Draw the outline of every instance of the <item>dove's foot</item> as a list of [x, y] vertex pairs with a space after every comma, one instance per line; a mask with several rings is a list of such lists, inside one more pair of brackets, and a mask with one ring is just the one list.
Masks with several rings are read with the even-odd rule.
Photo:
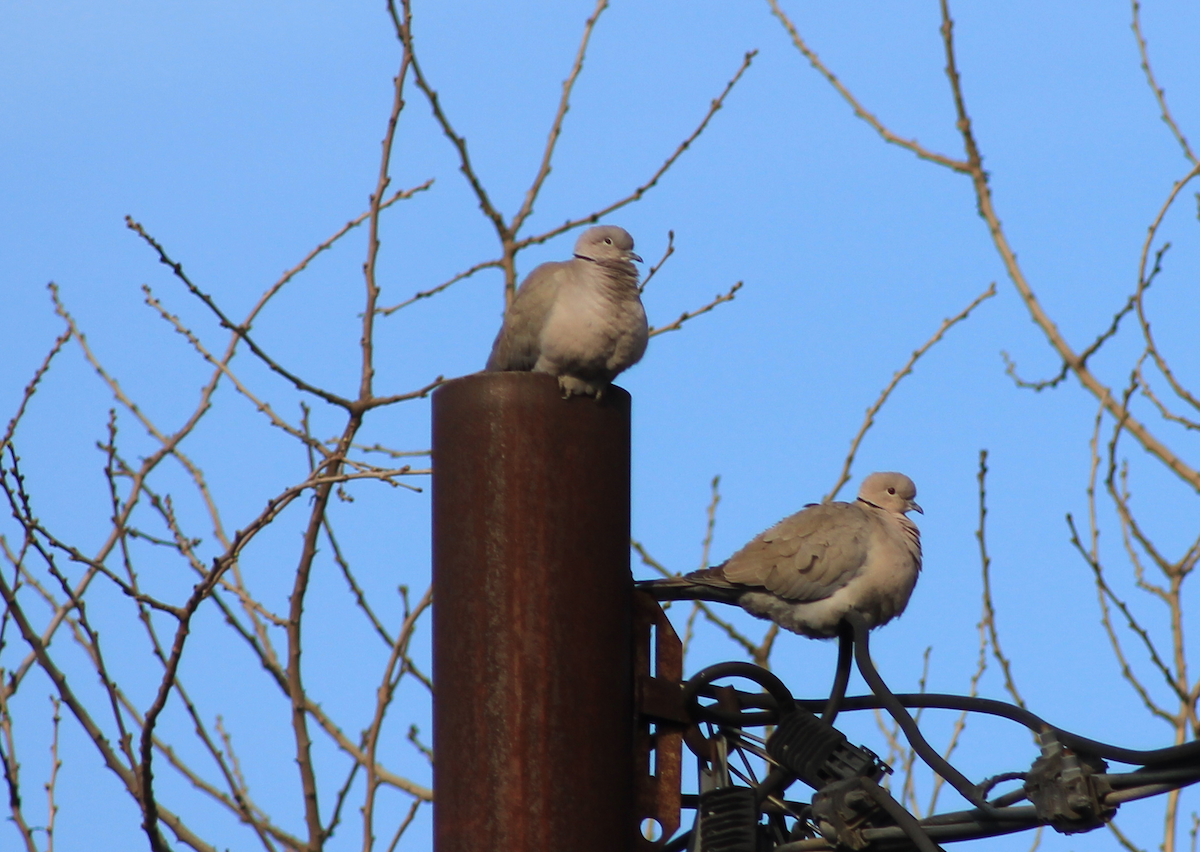
[[574, 395], [590, 396], [599, 401], [603, 392], [601, 388], [576, 377], [561, 374], [558, 378], [559, 386], [563, 393], [563, 398], [567, 399]]

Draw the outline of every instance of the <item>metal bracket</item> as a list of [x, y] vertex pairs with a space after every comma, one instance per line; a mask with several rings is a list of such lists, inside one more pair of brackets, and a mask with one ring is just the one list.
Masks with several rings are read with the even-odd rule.
[[[680, 827], [682, 750], [684, 730], [690, 723], [682, 695], [682, 644], [659, 604], [647, 593], [636, 590], [633, 594], [633, 669], [636, 723], [634, 746], [634, 806], [638, 829], [635, 833], [637, 849], [647, 852], [661, 849]], [[659, 833], [655, 840], [648, 839], [641, 828], [648, 820], [656, 821]]]

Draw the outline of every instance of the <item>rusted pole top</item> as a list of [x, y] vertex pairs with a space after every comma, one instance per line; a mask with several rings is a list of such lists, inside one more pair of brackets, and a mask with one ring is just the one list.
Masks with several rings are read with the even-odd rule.
[[562, 399], [554, 377], [530, 373], [480, 373], [447, 383], [433, 395], [433, 632], [435, 787], [435, 852], [625, 852], [633, 847], [636, 826], [632, 811], [631, 579], [629, 566], [630, 396], [613, 386], [600, 404], [589, 398]]

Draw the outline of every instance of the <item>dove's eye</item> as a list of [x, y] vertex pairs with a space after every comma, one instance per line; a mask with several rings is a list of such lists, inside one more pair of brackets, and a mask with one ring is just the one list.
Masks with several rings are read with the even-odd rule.
[[889, 487], [887, 490], [889, 494], [893, 495], [896, 493], [896, 489], [893, 487]]
[[612, 245], [612, 240], [611, 238], [607, 238], [603, 241], [608, 245]]

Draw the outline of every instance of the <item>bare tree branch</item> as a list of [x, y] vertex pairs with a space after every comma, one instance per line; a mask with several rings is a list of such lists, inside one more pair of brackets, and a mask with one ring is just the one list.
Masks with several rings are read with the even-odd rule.
[[1164, 89], [1158, 85], [1150, 65], [1146, 41], [1142, 33], [1140, 17], [1140, 3], [1136, 0], [1132, 0], [1132, 22], [1131, 26], [1137, 42], [1143, 71], [1159, 105], [1163, 122], [1167, 125], [1181, 147], [1185, 157], [1194, 164], [1200, 163], [1190, 147], [1189, 143], [1171, 114], [1166, 102]]
[[568, 76], [562, 85], [562, 93], [556, 114], [550, 130], [540, 166], [519, 210], [513, 217], [510, 225], [513, 235], [518, 232], [533, 210], [535, 201], [543, 185], [551, 170], [551, 161], [570, 102], [571, 94], [575, 83], [582, 69], [588, 45], [594, 28], [600, 16], [608, 8], [608, 0], [597, 0], [596, 6], [585, 24], [584, 30], [574, 63]]
[[978, 479], [979, 486], [979, 525], [976, 535], [980, 550], [982, 581], [982, 603], [983, 611], [981, 625], [986, 628], [993, 653], [1003, 673], [1006, 690], [1020, 708], [1025, 708], [1026, 704], [1019, 692], [1012, 674], [1011, 665], [1000, 646], [991, 589], [991, 560], [987, 551], [985, 526], [987, 511], [986, 500], [987, 450], [980, 450]]
[[651, 267], [639, 287], [639, 292], [643, 293], [650, 282], [671, 255], [675, 252], [674, 241], [674, 230], [668, 230], [668, 243], [663, 255], [658, 262]]
[[733, 285], [727, 293], [718, 295], [710, 302], [699, 309], [681, 314], [679, 318], [669, 325], [658, 328], [650, 327], [649, 336], [653, 337], [668, 332], [680, 329], [685, 322], [696, 317], [712, 311], [719, 305], [733, 300], [738, 290], [743, 286], [743, 282], [739, 281]]
[[863, 422], [858, 432], [853, 439], [837, 481], [829, 493], [822, 500], [823, 504], [833, 500], [849, 480], [853, 463], [862, 440], [874, 423], [874, 419], [901, 380], [912, 372], [917, 361], [933, 346], [937, 343], [952, 326], [966, 319], [979, 304], [995, 295], [996, 289], [994, 282], [957, 315], [943, 320], [937, 331], [923, 345], [913, 352], [909, 359], [901, 369], [897, 371], [874, 403], [868, 408]]
[[538, 235], [525, 238], [514, 242], [514, 250], [520, 250], [532, 245], [542, 243], [556, 236], [585, 224], [590, 224], [627, 205], [639, 200], [647, 192], [654, 187], [679, 158], [703, 132], [717, 111], [721, 109], [727, 97], [749, 67], [758, 51], [752, 49], [744, 55], [742, 64], [718, 97], [713, 100], [708, 111], [694, 131], [685, 139], [650, 178], [625, 197], [585, 217], [570, 220], [557, 227]]
[[777, 0], [768, 0], [773, 15], [780, 20], [798, 50], [812, 65], [835, 89], [854, 110], [855, 115], [867, 123], [886, 141], [909, 150], [920, 158], [936, 163], [961, 173], [969, 173], [969, 164], [925, 148], [914, 139], [906, 139], [893, 133], [873, 114], [864, 108], [848, 89], [828, 68], [800, 36], [797, 28], [780, 6]]

